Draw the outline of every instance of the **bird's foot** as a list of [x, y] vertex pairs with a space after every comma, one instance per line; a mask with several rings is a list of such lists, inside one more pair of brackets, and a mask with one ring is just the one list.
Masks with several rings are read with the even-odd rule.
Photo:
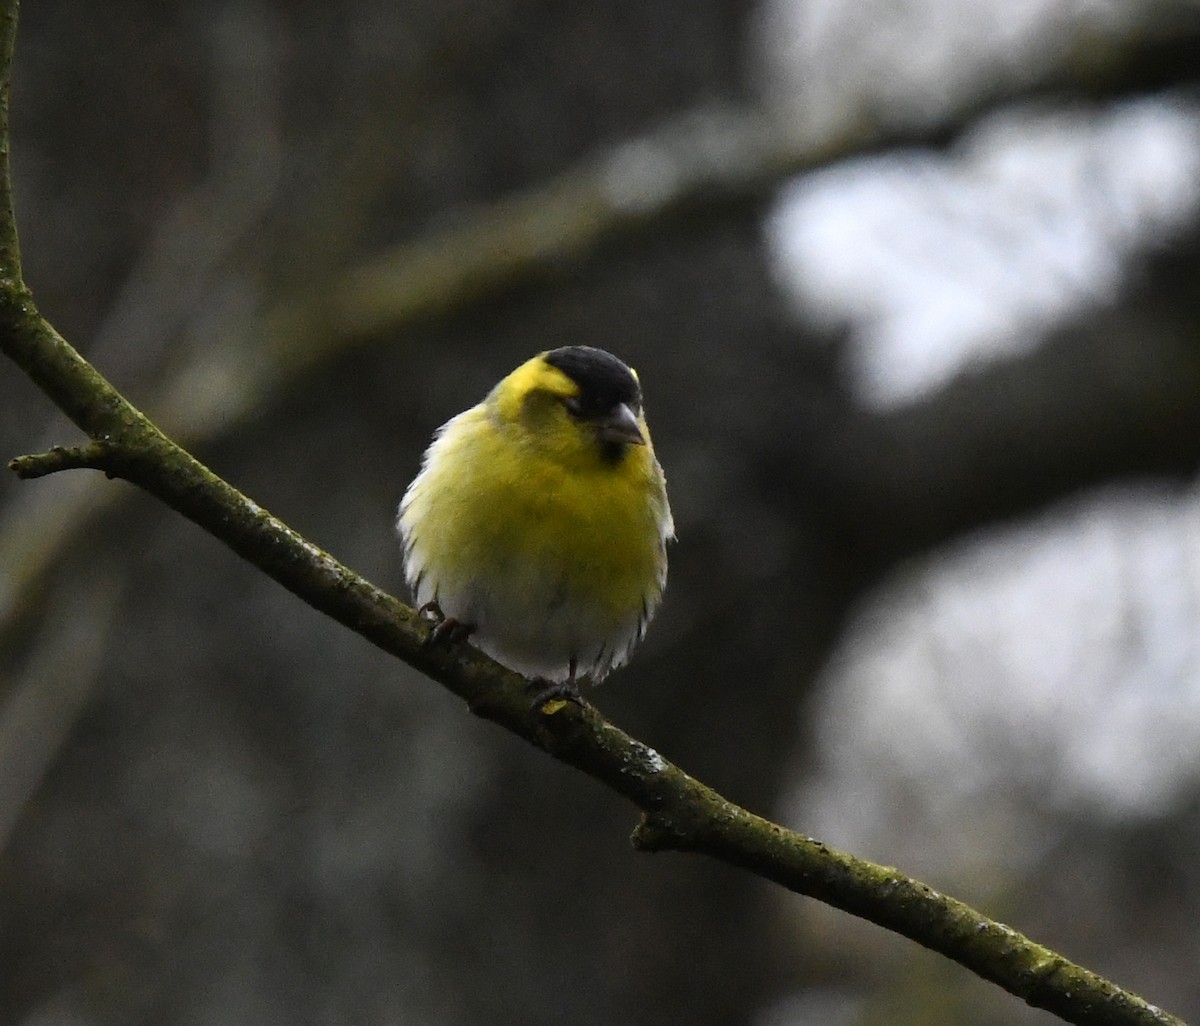
[[434, 626], [426, 642], [427, 645], [437, 645], [448, 646], [467, 639], [476, 629], [474, 624], [466, 624], [452, 617], [446, 617], [436, 601], [430, 601], [418, 608], [418, 615], [432, 621]]
[[537, 679], [531, 682], [538, 686], [531, 702], [531, 709], [536, 712], [543, 710], [546, 705], [555, 701], [571, 702], [581, 707], [585, 704], [581, 695], [576, 680], [576, 662], [573, 657], [569, 663], [569, 671], [567, 679], [562, 681], [549, 681], [542, 679]]
[[436, 600], [431, 600], [419, 607], [417, 611], [418, 616], [438, 622], [440, 622], [446, 618], [439, 604]]
[[561, 681], [553, 682], [542, 679], [537, 679], [532, 682], [537, 688], [531, 700], [530, 706], [532, 711], [536, 712], [543, 711], [548, 704], [557, 701], [572, 702], [580, 707], [585, 703], [574, 681]]

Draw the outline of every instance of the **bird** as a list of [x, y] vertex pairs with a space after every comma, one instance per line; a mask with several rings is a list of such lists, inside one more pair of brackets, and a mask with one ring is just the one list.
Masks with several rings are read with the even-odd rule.
[[499, 662], [552, 692], [578, 698], [577, 683], [585, 678], [594, 686], [627, 660], [660, 605], [667, 579], [667, 544], [676, 535], [663, 471], [655, 454], [645, 416], [640, 378], [629, 366], [603, 349], [576, 345], [547, 350], [527, 360], [498, 382], [481, 402], [448, 420], [437, 431], [400, 503], [396, 524], [402, 546], [405, 577], [418, 607], [438, 620], [433, 637], [463, 638]]

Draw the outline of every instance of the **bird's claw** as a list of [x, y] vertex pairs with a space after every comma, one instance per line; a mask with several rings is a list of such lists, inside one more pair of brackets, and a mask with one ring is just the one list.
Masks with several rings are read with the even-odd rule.
[[452, 617], [446, 617], [436, 601], [430, 601], [418, 608], [418, 615], [432, 621], [434, 625], [426, 641], [427, 645], [449, 646], [467, 639], [475, 629], [475, 625], [463, 623]]
[[431, 600], [419, 607], [417, 611], [417, 615], [422, 618], [431, 620], [436, 623], [441, 622], [445, 619], [444, 613], [436, 600]]
[[536, 680], [532, 682], [536, 685], [540, 685], [531, 700], [531, 710], [535, 712], [541, 711], [547, 704], [556, 701], [571, 702], [580, 707], [584, 706], [584, 701], [573, 678], [564, 681], [550, 682], [543, 680]]

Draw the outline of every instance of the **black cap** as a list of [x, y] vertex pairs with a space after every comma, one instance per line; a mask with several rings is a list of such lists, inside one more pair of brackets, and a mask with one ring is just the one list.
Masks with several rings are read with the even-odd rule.
[[641, 406], [641, 390], [637, 380], [628, 366], [608, 352], [597, 348], [584, 346], [570, 346], [551, 350], [545, 354], [545, 361], [561, 371], [579, 386], [578, 404], [583, 417], [602, 416], [624, 402], [636, 410]]

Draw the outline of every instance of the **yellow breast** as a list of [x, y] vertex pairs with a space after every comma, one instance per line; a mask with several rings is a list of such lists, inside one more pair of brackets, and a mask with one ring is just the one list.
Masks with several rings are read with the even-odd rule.
[[457, 416], [444, 427], [427, 454], [424, 469], [409, 489], [401, 509], [400, 527], [406, 541], [406, 565], [419, 602], [437, 600], [446, 614], [476, 626], [475, 642], [510, 666], [545, 676], [561, 676], [570, 658], [599, 675], [623, 661], [661, 597], [666, 572], [665, 541], [673, 532], [662, 474], [650, 445], [630, 447], [615, 465], [569, 439], [544, 439], [524, 425], [500, 417], [485, 403]]

